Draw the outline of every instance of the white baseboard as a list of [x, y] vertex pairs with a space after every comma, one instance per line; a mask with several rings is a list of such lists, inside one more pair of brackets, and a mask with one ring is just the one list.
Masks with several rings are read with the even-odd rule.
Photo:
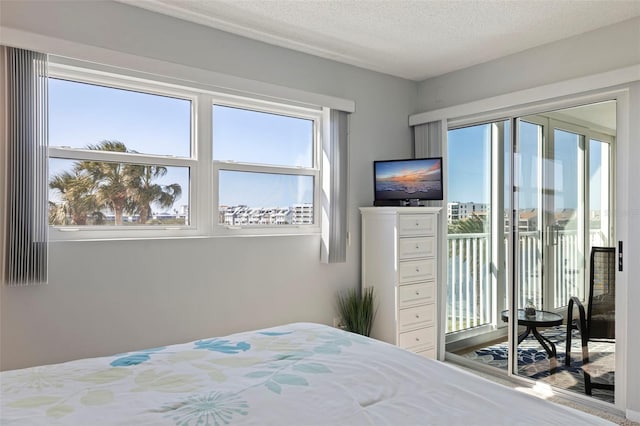
[[637, 422], [640, 422], [640, 412], [628, 409], [626, 411], [626, 415], [627, 419]]

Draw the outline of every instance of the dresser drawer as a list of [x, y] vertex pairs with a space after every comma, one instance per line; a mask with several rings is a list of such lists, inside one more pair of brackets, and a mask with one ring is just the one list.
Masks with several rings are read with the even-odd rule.
[[435, 320], [435, 304], [428, 304], [399, 310], [399, 331], [402, 332], [421, 327], [428, 327], [434, 324]]
[[435, 327], [428, 327], [412, 331], [404, 332], [399, 334], [399, 346], [406, 349], [424, 348], [425, 350], [434, 347], [436, 339]]
[[418, 304], [431, 303], [435, 302], [435, 282], [431, 281], [432, 282], [420, 283], [416, 284], [404, 285], [398, 287], [398, 302], [400, 309]]
[[398, 216], [399, 236], [424, 235], [431, 235], [435, 233], [436, 223], [436, 216], [431, 214], [417, 215], [402, 214]]
[[399, 262], [399, 283], [401, 284], [410, 282], [430, 280], [435, 279], [436, 261], [433, 259], [403, 261]]
[[436, 242], [435, 237], [412, 237], [408, 238], [399, 238], [399, 252], [398, 254], [400, 259], [408, 259], [424, 257], [431, 257], [435, 255], [435, 246]]

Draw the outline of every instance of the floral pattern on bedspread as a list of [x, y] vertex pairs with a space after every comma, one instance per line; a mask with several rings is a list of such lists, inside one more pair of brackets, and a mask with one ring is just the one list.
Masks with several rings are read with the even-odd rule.
[[269, 329], [104, 357], [0, 373], [0, 425], [136, 425], [220, 426], [230, 424], [271, 425], [466, 425], [504, 425], [523, 424], [586, 425], [611, 424], [602, 419], [523, 394], [435, 361], [429, 360], [391, 345], [319, 324], [299, 323]]
[[55, 365], [4, 372], [1, 377], [2, 407], [0, 423], [4, 425], [15, 421], [20, 424], [171, 424], [183, 426], [198, 425], [223, 425], [249, 419], [257, 406], [256, 416], [261, 416], [271, 400], [264, 395], [280, 398], [285, 396], [295, 403], [298, 392], [289, 392], [289, 389], [308, 387], [319, 377], [333, 373], [328, 361], [339, 357], [344, 350], [355, 345], [369, 345], [372, 341], [360, 336], [317, 324], [292, 324], [267, 330], [238, 334], [221, 339], [217, 338], [99, 358], [81, 360]]

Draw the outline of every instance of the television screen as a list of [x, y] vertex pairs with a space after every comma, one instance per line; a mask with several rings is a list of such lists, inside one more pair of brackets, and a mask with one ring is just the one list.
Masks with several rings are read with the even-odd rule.
[[443, 200], [442, 165], [442, 157], [400, 160], [374, 161], [374, 178], [375, 198], [376, 202], [398, 200]]

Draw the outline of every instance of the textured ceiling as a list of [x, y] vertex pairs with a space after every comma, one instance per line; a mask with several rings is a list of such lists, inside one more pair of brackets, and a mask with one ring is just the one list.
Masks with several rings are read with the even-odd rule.
[[640, 0], [165, 0], [116, 0], [125, 3], [206, 25], [254, 39], [369, 69], [417, 81], [467, 67], [629, 19], [640, 15]]

